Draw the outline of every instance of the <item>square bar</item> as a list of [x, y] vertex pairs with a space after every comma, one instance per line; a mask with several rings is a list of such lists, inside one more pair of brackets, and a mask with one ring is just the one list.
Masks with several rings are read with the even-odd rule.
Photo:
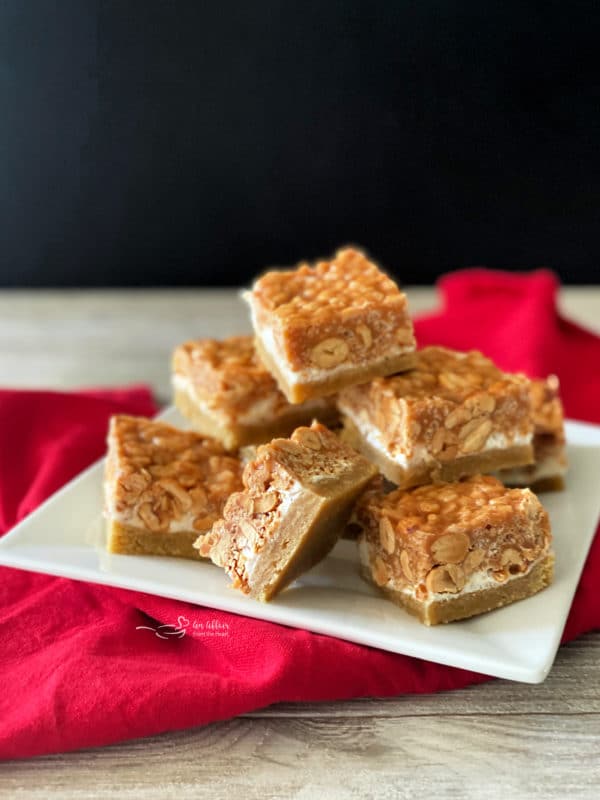
[[551, 375], [544, 380], [531, 380], [532, 413], [534, 426], [533, 446], [535, 464], [500, 471], [497, 476], [506, 484], [514, 486], [527, 486], [538, 492], [564, 489], [564, 477], [567, 471], [566, 442], [563, 409], [559, 394], [559, 382], [557, 376]]
[[551, 536], [549, 518], [536, 496], [527, 489], [508, 489], [492, 476], [476, 476], [462, 482], [431, 485], [408, 490], [396, 490], [388, 495], [368, 493], [358, 504], [355, 516], [363, 530], [358, 539], [362, 576], [377, 586], [390, 599], [429, 626], [470, 617], [528, 597], [549, 585], [553, 577], [554, 556], [551, 550]]
[[311, 398], [333, 394], [344, 387], [408, 369], [414, 365], [415, 338], [405, 296], [392, 279], [382, 272], [359, 251], [349, 248], [339, 251], [332, 260], [319, 262], [313, 268], [304, 263], [294, 270], [268, 272], [255, 281], [252, 290], [244, 295], [250, 306], [259, 355], [290, 402], [299, 403]]
[[333, 398], [318, 398], [299, 405], [290, 404], [278, 388], [275, 380], [263, 365], [256, 353], [253, 336], [233, 336], [224, 340], [202, 339], [189, 341], [177, 347], [173, 355], [172, 363], [175, 404], [198, 432], [219, 439], [227, 449], [234, 450], [247, 445], [267, 442], [276, 437], [287, 436], [299, 425], [308, 424], [315, 418], [326, 424], [335, 422], [338, 414]]
[[108, 534], [107, 549], [113, 553], [166, 555], [198, 559], [200, 555], [193, 545], [199, 533], [208, 530], [219, 517], [229, 495], [240, 488], [242, 467], [238, 459], [226, 454], [220, 443], [192, 432], [184, 432], [166, 424], [139, 417], [118, 415], [111, 418], [108, 437], [108, 454], [106, 462], [104, 488]]
[[503, 373], [488, 359], [478, 352], [463, 353], [439, 347], [427, 347], [417, 352], [415, 369], [405, 374], [375, 379], [372, 383], [344, 389], [338, 397], [338, 405], [344, 416], [344, 438], [352, 446], [375, 463], [389, 480], [403, 488], [441, 480], [452, 481], [471, 474], [492, 472], [502, 468], [528, 464], [533, 462], [531, 404], [528, 380], [523, 376]]
[[244, 490], [233, 495], [226, 504], [222, 519], [216, 523], [210, 533], [200, 536], [196, 545], [203, 556], [209, 557], [232, 578], [234, 587], [259, 600], [268, 601], [295, 579], [325, 557], [341, 535], [355, 501], [376, 473], [376, 468], [342, 442], [330, 431], [319, 423], [314, 423], [309, 427], [300, 427], [287, 439], [277, 439], [258, 448], [256, 458], [245, 467], [243, 478]]

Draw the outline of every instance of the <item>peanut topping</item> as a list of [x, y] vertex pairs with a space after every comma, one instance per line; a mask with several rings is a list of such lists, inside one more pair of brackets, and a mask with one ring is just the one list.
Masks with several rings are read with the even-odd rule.
[[516, 574], [522, 571], [526, 568], [526, 561], [520, 551], [512, 547], [509, 547], [503, 551], [500, 560], [501, 565], [511, 574]]
[[182, 486], [178, 481], [173, 478], [164, 478], [156, 482], [157, 486], [163, 489], [177, 501], [181, 507], [182, 511], [189, 511], [193, 504], [192, 496], [187, 489]]
[[343, 364], [357, 364], [404, 351], [414, 350], [415, 344], [412, 322], [408, 314], [406, 297], [391, 278], [386, 275], [361, 252], [352, 248], [346, 248], [337, 252], [333, 259], [317, 263], [314, 267], [302, 263], [296, 270], [267, 272], [257, 280], [247, 298], [253, 309], [258, 337], [262, 336], [263, 327], [270, 327], [281, 356], [293, 370], [311, 367], [332, 369]]
[[562, 405], [559, 394], [559, 384], [557, 376], [551, 375], [545, 380], [535, 380], [531, 382], [530, 390], [532, 405], [532, 412], [536, 434], [553, 434], [564, 441], [564, 417]]
[[433, 435], [430, 446], [432, 453], [437, 454], [443, 449], [444, 443], [446, 439], [446, 434], [444, 428], [440, 427]]
[[426, 599], [429, 594], [462, 592], [471, 577], [476, 573], [501, 582], [525, 572], [548, 548], [551, 540], [548, 516], [535, 496], [529, 490], [507, 489], [497, 479], [487, 476], [476, 476], [461, 482], [429, 485], [406, 491], [396, 490], [388, 494], [378, 491], [367, 492], [356, 506], [353, 518], [362, 529], [362, 536], [366, 539], [372, 570], [376, 559], [378, 577], [388, 576], [384, 582], [396, 589], [411, 587], [418, 599]]
[[142, 503], [138, 510], [138, 516], [142, 521], [150, 530], [155, 531], [160, 530], [161, 524], [160, 518], [155, 514], [150, 503]]
[[306, 427], [302, 427], [295, 430], [292, 436], [292, 440], [312, 450], [317, 451], [321, 450], [322, 442], [317, 432]]
[[[289, 439], [275, 439], [269, 444], [260, 446], [257, 450], [257, 457], [275, 455], [282, 465], [301, 480], [310, 482], [315, 480], [321, 483], [325, 478], [334, 479], [352, 463], [368, 465], [367, 461], [342, 441], [324, 425], [314, 422], [311, 426], [297, 428]], [[375, 475], [375, 468], [371, 467]]]
[[324, 340], [314, 347], [311, 352], [311, 360], [318, 366], [324, 368], [331, 368], [339, 365], [348, 357], [349, 349], [345, 341], [339, 338], [332, 337]]
[[359, 251], [351, 248], [339, 250], [332, 260], [319, 262], [313, 267], [302, 263], [296, 270], [267, 272], [254, 283], [253, 292], [263, 306], [283, 320], [299, 323], [312, 321], [320, 313], [330, 316], [332, 308], [342, 310], [387, 302], [405, 304], [406, 300], [394, 282], [382, 272]]
[[377, 585], [382, 586], [386, 584], [390, 577], [390, 571], [388, 566], [380, 557], [376, 557], [372, 571], [373, 579]]
[[180, 431], [166, 424], [145, 419], [121, 415], [112, 417], [108, 439], [109, 450], [106, 468], [107, 498], [110, 504], [106, 513], [121, 515], [130, 524], [143, 526], [154, 532], [167, 532], [173, 523], [184, 520], [190, 530], [206, 530], [218, 517], [229, 495], [241, 486], [241, 466], [238, 459], [228, 455], [218, 442], [191, 432]]
[[435, 562], [439, 564], [457, 564], [463, 561], [466, 555], [470, 545], [470, 537], [465, 533], [461, 532], [444, 534], [435, 540], [431, 546], [431, 554]]
[[370, 328], [363, 324], [359, 324], [356, 329], [356, 331], [359, 335], [362, 340], [363, 344], [365, 348], [369, 348], [371, 346], [373, 339], [372, 334]]
[[379, 524], [381, 547], [389, 554], [393, 554], [395, 547], [395, 533], [394, 528], [390, 520], [386, 517], [382, 517]]
[[512, 446], [518, 435], [520, 444], [531, 441], [533, 430], [531, 414], [530, 383], [524, 376], [503, 373], [488, 359], [476, 351], [462, 353], [439, 347], [428, 347], [416, 352], [416, 368], [408, 372], [384, 378], [378, 378], [370, 383], [349, 387], [340, 391], [337, 406], [357, 425], [367, 423], [375, 429], [392, 459], [398, 453], [411, 457], [417, 446], [424, 446], [430, 455], [440, 462], [476, 453], [489, 446], [490, 437], [499, 434], [502, 438], [493, 446], [501, 449]]
[[400, 556], [400, 561], [402, 570], [407, 580], [412, 584], [415, 580], [414, 573], [412, 568], [410, 564], [410, 557], [407, 551], [403, 550]]
[[480, 549], [474, 549], [468, 553], [464, 561], [463, 565], [466, 575], [468, 576], [478, 569], [485, 557], [485, 553]]
[[442, 566], [434, 567], [428, 574], [425, 582], [428, 590], [433, 593], [456, 593], [463, 589], [465, 581], [464, 572], [460, 566], [452, 564]]
[[[260, 555], [264, 546], [280, 529], [286, 506], [301, 499], [303, 493], [311, 491], [310, 485], [313, 480], [322, 486], [323, 479], [330, 478], [335, 484], [359, 466], [363, 466], [372, 479], [377, 471], [364, 459], [339, 440], [337, 436], [320, 423], [315, 422], [309, 427], [296, 428], [290, 439], [275, 439], [270, 443], [258, 447], [254, 458], [245, 466], [242, 478], [243, 489], [232, 494], [225, 505], [221, 519], [215, 523], [210, 534], [201, 535], [195, 545], [201, 553], [207, 555], [217, 564], [224, 567], [236, 587], [247, 593], [251, 590], [251, 571], [247, 566], [253, 558]], [[288, 546], [283, 541], [282, 548]]]
[[[223, 340], [207, 339], [192, 340], [179, 345], [174, 352], [172, 363], [174, 375], [186, 379], [197, 396], [223, 424], [232, 425], [238, 424], [241, 417], [259, 403], [264, 417], [277, 417], [290, 411], [291, 407], [273, 377], [263, 365], [256, 353], [253, 336], [233, 336]], [[315, 413], [328, 408], [333, 404], [329, 398], [311, 402]]]
[[[483, 421], [479, 420], [474, 420], [462, 429], [459, 435], [459, 445], [464, 453], [470, 453], [480, 449], [485, 445], [488, 437], [492, 430], [492, 423], [490, 419], [484, 419]], [[476, 423], [467, 435], [464, 432], [467, 426]]]
[[273, 510], [278, 505], [280, 501], [279, 495], [275, 492], [271, 492], [266, 494], [253, 498], [252, 503], [252, 513], [255, 514], [266, 513]]

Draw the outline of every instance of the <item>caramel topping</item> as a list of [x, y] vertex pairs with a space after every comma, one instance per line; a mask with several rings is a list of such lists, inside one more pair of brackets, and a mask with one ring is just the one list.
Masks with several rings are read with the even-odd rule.
[[285, 506], [289, 507], [290, 497], [306, 490], [311, 481], [329, 479], [338, 486], [341, 478], [355, 465], [363, 465], [373, 475], [375, 471], [368, 462], [341, 441], [321, 423], [313, 422], [311, 427], [298, 427], [289, 439], [280, 438], [257, 448], [255, 458], [246, 465], [243, 475], [244, 489], [233, 494], [224, 507], [223, 518], [216, 523], [210, 533], [199, 537], [195, 545], [203, 555], [209, 556], [214, 563], [225, 568], [234, 581], [234, 586], [248, 593], [251, 579], [248, 569], [248, 562], [261, 552], [267, 540], [276, 533], [280, 526]]
[[304, 263], [294, 270], [268, 272], [257, 280], [247, 298], [254, 312], [257, 335], [261, 338], [264, 327], [270, 330], [277, 344], [278, 354], [292, 369], [330, 370], [349, 365], [369, 364], [392, 354], [414, 350], [415, 344], [412, 322], [408, 313], [406, 297], [391, 278], [386, 275], [361, 252], [352, 248], [339, 250], [333, 259], [317, 263], [314, 268]]
[[497, 581], [504, 581], [526, 570], [549, 547], [551, 535], [548, 516], [536, 496], [526, 489], [506, 489], [499, 480], [489, 476], [476, 476], [462, 482], [429, 485], [406, 491], [397, 490], [387, 494], [372, 492], [365, 494], [355, 509], [354, 518], [362, 528], [369, 547], [371, 568], [376, 582], [385, 574], [399, 586], [420, 587], [421, 600], [429, 593], [460, 592], [473, 572], [487, 573]]
[[[417, 351], [417, 366], [409, 372], [387, 378], [376, 379], [377, 388], [396, 397], [425, 398], [434, 397], [459, 403], [471, 398], [469, 406], [474, 412], [493, 413], [495, 406], [495, 396], [502, 394], [505, 385], [514, 381], [521, 382], [526, 380], [521, 376], [504, 373], [490, 360], [477, 351], [463, 353], [440, 347], [427, 347]], [[449, 428], [456, 426], [451, 422], [447, 424]]]
[[239, 413], [259, 400], [271, 399], [274, 409], [289, 406], [284, 395], [280, 392], [274, 379], [261, 362], [256, 352], [253, 336], [233, 336], [223, 340], [207, 339], [190, 340], [178, 346], [173, 355], [173, 373], [189, 378], [194, 389], [210, 407], [217, 409], [229, 407]]
[[530, 390], [535, 434], [553, 434], [564, 441], [564, 418], [563, 409], [559, 394], [559, 382], [557, 376], [551, 375], [545, 380], [532, 380]]
[[392, 453], [397, 451], [410, 455], [418, 444], [424, 445], [432, 456], [441, 461], [454, 459], [459, 455], [468, 455], [484, 449], [493, 434], [503, 434], [510, 444], [516, 434], [530, 439], [532, 435], [531, 402], [529, 394], [530, 383], [524, 376], [504, 373], [478, 351], [463, 353], [439, 347], [427, 347], [417, 352], [417, 368], [405, 373], [375, 380], [370, 383], [341, 390], [338, 400], [339, 408], [357, 423], [359, 419], [367, 420], [378, 432]]
[[106, 467], [106, 481], [114, 501], [114, 512], [131, 516], [131, 522], [158, 532], [167, 531], [171, 523], [183, 518], [191, 519], [190, 527], [198, 531], [207, 530], [219, 516], [229, 495], [241, 487], [241, 465], [239, 459], [229, 456], [219, 442], [192, 432], [182, 431], [163, 423], [136, 417], [118, 415], [111, 418], [108, 440], [109, 449]]
[[[348, 316], [353, 310], [388, 304], [406, 305], [406, 299], [393, 280], [386, 275], [361, 252], [352, 248], [339, 250], [333, 259], [319, 262], [313, 267], [303, 263], [293, 271], [272, 271], [265, 274], [256, 281], [253, 288], [253, 295], [264, 308], [287, 324], [302, 324], [322, 316], [329, 317], [335, 312]], [[370, 344], [370, 332], [362, 327], [358, 332], [366, 346]]]

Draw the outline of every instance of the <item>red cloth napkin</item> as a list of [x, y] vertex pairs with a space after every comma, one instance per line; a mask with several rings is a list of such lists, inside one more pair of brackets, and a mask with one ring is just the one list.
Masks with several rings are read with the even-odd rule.
[[[309, 701], [446, 690], [484, 681], [486, 676], [388, 653], [315, 634], [158, 597], [0, 567], [0, 727], [0, 757], [21, 757], [104, 744], [223, 719], [278, 701]], [[555, 307], [556, 278], [545, 270], [521, 276], [470, 269], [442, 279], [444, 311], [416, 322], [419, 344], [440, 343], [463, 349], [477, 347], [508, 369], [525, 369], [534, 376], [554, 372], [560, 376], [568, 415], [600, 422], [600, 339], [561, 318]], [[65, 394], [45, 392], [0, 391], [0, 531], [6, 531], [60, 486], [103, 452], [107, 420], [115, 412], [151, 415], [155, 409], [148, 391], [139, 389]], [[564, 636], [567, 640], [600, 625], [600, 536], [596, 538], [574, 602]]]

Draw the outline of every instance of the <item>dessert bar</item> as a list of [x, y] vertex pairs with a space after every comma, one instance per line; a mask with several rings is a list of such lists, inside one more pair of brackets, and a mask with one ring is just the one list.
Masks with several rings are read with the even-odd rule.
[[342, 533], [354, 502], [376, 473], [376, 468], [346, 445], [322, 424], [314, 423], [309, 427], [300, 427], [287, 439], [277, 439], [258, 448], [256, 458], [245, 467], [243, 476], [244, 490], [233, 495], [226, 504], [222, 519], [216, 523], [210, 533], [200, 536], [196, 545], [202, 554], [224, 569], [233, 580], [233, 586], [262, 601], [268, 601], [300, 575], [326, 556]]
[[192, 424], [196, 431], [219, 439], [227, 449], [234, 450], [249, 444], [266, 442], [276, 437], [287, 436], [299, 425], [308, 424], [314, 419], [330, 424], [337, 419], [338, 414], [333, 398], [318, 398], [296, 406], [288, 403], [274, 379], [259, 359], [251, 336], [233, 336], [222, 341], [203, 339], [189, 341], [176, 348], [172, 362], [175, 402], [180, 411]]
[[549, 585], [552, 581], [554, 557], [551, 548], [551, 534], [548, 516], [536, 496], [529, 489], [508, 489], [492, 476], [476, 476], [462, 482], [424, 486], [410, 490], [397, 490], [387, 495], [369, 493], [357, 504], [356, 517], [363, 531], [358, 538], [362, 575], [382, 590], [386, 596], [428, 625], [448, 622], [473, 616], [530, 596]]
[[514, 486], [528, 486], [537, 492], [563, 489], [567, 465], [563, 409], [559, 394], [559, 382], [556, 376], [552, 375], [544, 380], [531, 380], [532, 413], [534, 426], [533, 444], [534, 464], [500, 471], [497, 476], [506, 484]]
[[112, 553], [151, 554], [199, 558], [199, 552], [192, 546], [199, 533], [208, 530], [219, 517], [229, 495], [242, 487], [241, 476], [242, 469], [239, 460], [227, 454], [220, 443], [192, 432], [184, 432], [163, 423], [143, 418], [121, 415], [112, 417], [109, 429], [104, 488], [108, 533], [107, 548]]
[[357, 250], [348, 248], [339, 251], [332, 260], [319, 262], [313, 267], [303, 264], [294, 270], [267, 272], [255, 282], [252, 290], [244, 295], [250, 307], [259, 355], [290, 402], [299, 403], [311, 398], [333, 394], [343, 387], [406, 370], [414, 365], [415, 340], [406, 298], [393, 281]]
[[476, 351], [464, 353], [438, 347], [428, 347], [416, 352], [416, 367], [408, 373], [377, 379], [368, 384], [346, 388], [338, 396], [338, 405], [344, 416], [344, 439], [375, 463], [389, 480], [403, 488], [443, 480], [452, 481], [468, 475], [533, 463], [530, 382], [523, 376], [503, 373], [488, 359]]

